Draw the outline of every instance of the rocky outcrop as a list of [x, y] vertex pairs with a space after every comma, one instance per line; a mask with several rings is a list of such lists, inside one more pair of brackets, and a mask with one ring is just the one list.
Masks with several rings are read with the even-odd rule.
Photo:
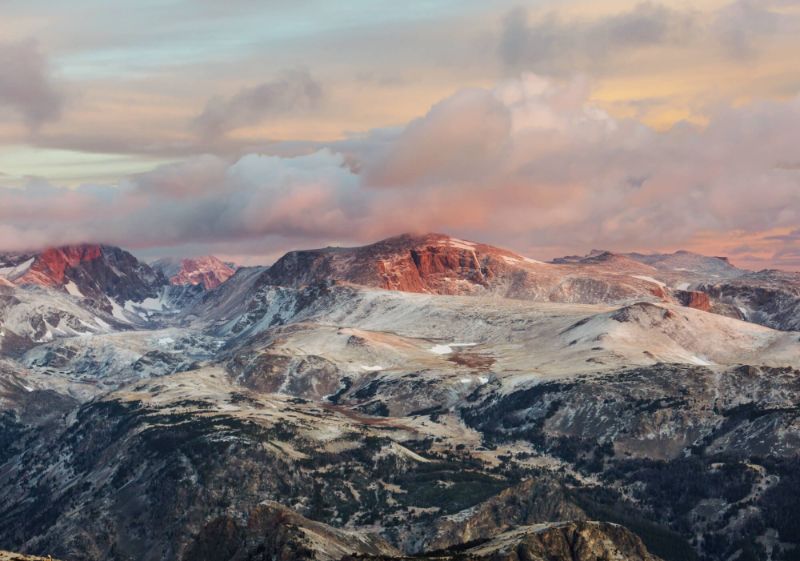
[[517, 526], [528, 525], [544, 521], [568, 521], [585, 520], [588, 516], [571, 498], [562, 485], [550, 478], [541, 477], [530, 479], [507, 489], [467, 512], [445, 517], [437, 521], [430, 537], [425, 540], [425, 550], [441, 550], [458, 545], [487, 539]]
[[328, 525], [307, 519], [289, 508], [274, 502], [266, 502], [251, 510], [244, 521], [231, 517], [220, 517], [207, 524], [201, 531], [184, 556], [185, 561], [335, 561], [352, 554], [373, 555], [399, 555], [397, 551], [378, 536], [333, 528]]
[[735, 311], [748, 321], [761, 324], [775, 329], [786, 330], [800, 330], [800, 273], [769, 270], [751, 273], [722, 282], [713, 283], [709, 282], [699, 285], [697, 289], [708, 294], [715, 306], [724, 306]]
[[[591, 561], [605, 560], [626, 561], [658, 561], [658, 557], [649, 553], [640, 539], [624, 527], [612, 523], [580, 521], [574, 522], [553, 523], [519, 527], [468, 547], [458, 547], [413, 557], [416, 559], [435, 559], [441, 561]], [[391, 561], [411, 558], [404, 558], [383, 556], [365, 558], [377, 561]], [[342, 561], [354, 561], [365, 557], [346, 557]]]
[[49, 556], [45, 557], [31, 556], [19, 553], [10, 552], [6, 551], [0, 551], [0, 561], [59, 561]]
[[712, 304], [708, 294], [698, 291], [675, 291], [675, 296], [682, 305], [708, 312], [712, 310]]

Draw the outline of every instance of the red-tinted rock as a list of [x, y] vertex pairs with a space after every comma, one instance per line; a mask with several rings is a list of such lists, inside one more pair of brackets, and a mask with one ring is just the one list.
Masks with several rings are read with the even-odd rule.
[[207, 289], [211, 289], [215, 288], [224, 282], [234, 274], [235, 270], [230, 266], [213, 256], [206, 256], [193, 259], [182, 259], [179, 270], [170, 276], [170, 283], [176, 285], [202, 285]]
[[484, 244], [466, 241], [439, 234], [413, 235], [406, 234], [361, 247], [349, 248], [330, 248], [290, 252], [275, 263], [263, 276], [264, 283], [286, 286], [301, 286], [330, 281], [339, 281], [392, 290], [453, 295], [496, 295], [513, 298], [553, 302], [596, 303], [620, 302], [638, 298], [667, 300], [671, 298], [661, 283], [647, 277], [655, 272], [653, 268], [620, 255], [605, 253], [585, 262], [555, 264], [536, 261], [507, 250]]
[[65, 282], [65, 274], [69, 269], [74, 268], [83, 263], [100, 258], [102, 253], [101, 245], [82, 245], [68, 246], [57, 248], [48, 248], [38, 255], [26, 273], [17, 280], [17, 284], [35, 284], [54, 287], [62, 286]]
[[682, 305], [704, 311], [711, 311], [712, 305], [709, 295], [703, 292], [697, 291], [676, 291], [675, 295]]

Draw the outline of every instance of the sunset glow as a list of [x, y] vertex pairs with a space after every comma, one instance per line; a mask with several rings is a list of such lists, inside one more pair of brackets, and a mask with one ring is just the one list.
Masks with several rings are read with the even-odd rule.
[[269, 262], [290, 247], [361, 243], [405, 231], [440, 231], [506, 246], [540, 259], [599, 248], [623, 251], [691, 250], [729, 256], [735, 264], [755, 268], [800, 269], [800, 3], [790, 0], [670, 3], [511, 1], [327, 2], [175, 1], [51, 3], [6, 1], [0, 12], [0, 250], [20, 250], [67, 242], [105, 242], [126, 246], [147, 256], [211, 252], [247, 263]]

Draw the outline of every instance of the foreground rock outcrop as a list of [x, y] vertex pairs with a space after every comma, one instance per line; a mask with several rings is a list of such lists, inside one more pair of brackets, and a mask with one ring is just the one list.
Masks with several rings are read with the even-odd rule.
[[[415, 557], [412, 559], [434, 559], [442, 561], [623, 561], [658, 561], [659, 558], [649, 553], [640, 539], [622, 526], [610, 523], [582, 521], [524, 526], [503, 533], [491, 539], [470, 545], [456, 547]], [[376, 561], [392, 561], [413, 558], [384, 557], [366, 557]], [[353, 561], [364, 557], [346, 557], [344, 561]]]
[[45, 557], [31, 556], [18, 553], [11, 552], [5, 551], [0, 551], [0, 561], [59, 561], [49, 556]]
[[226, 516], [215, 519], [203, 528], [182, 559], [189, 561], [335, 561], [352, 554], [383, 555], [396, 555], [400, 553], [383, 539], [375, 535], [337, 529], [323, 523], [315, 522], [276, 502], [267, 502], [252, 509], [244, 520]]

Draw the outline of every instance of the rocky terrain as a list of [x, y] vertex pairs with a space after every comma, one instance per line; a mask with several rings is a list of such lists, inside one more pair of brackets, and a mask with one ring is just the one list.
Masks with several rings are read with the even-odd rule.
[[432, 234], [401, 236], [360, 248], [333, 248], [289, 253], [270, 267], [239, 268], [228, 279], [207, 276], [218, 267], [185, 266], [178, 275], [164, 263], [148, 266], [116, 247], [87, 246], [0, 257], [0, 493], [0, 547], [67, 560], [135, 560], [385, 559], [588, 560], [795, 559], [800, 541], [795, 507], [800, 500], [800, 335], [796, 330], [794, 275], [743, 271], [723, 259], [680, 252], [670, 255], [621, 255], [600, 251], [547, 264], [487, 245]]

